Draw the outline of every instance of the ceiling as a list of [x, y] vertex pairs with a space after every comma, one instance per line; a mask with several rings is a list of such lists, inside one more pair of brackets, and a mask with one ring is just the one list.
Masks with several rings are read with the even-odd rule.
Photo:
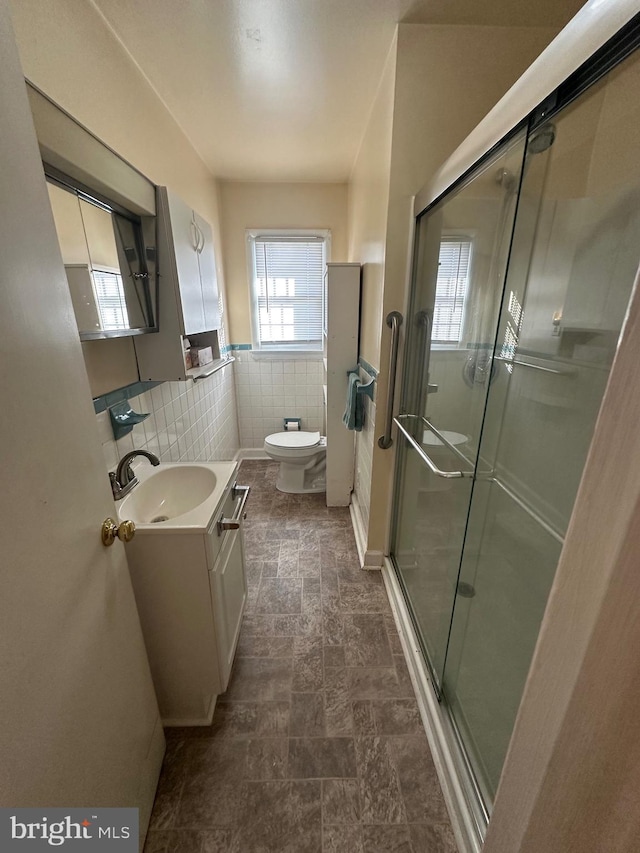
[[582, 5], [583, 0], [315, 0], [132, 0], [92, 0], [215, 176], [230, 180], [285, 181], [345, 181], [351, 171], [397, 22], [552, 27], [559, 30]]

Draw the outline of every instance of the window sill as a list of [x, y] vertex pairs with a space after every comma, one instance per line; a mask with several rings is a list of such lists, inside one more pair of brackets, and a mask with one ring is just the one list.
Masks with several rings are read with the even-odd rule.
[[275, 350], [253, 349], [247, 352], [254, 360], [314, 360], [321, 361], [323, 356], [322, 350], [305, 350], [289, 349]]

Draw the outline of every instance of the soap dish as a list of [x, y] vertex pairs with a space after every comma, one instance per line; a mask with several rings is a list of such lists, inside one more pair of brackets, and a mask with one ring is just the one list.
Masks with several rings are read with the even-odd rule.
[[149, 417], [149, 413], [134, 413], [128, 400], [123, 400], [115, 404], [109, 408], [110, 417], [113, 433], [116, 441], [132, 431], [134, 426]]

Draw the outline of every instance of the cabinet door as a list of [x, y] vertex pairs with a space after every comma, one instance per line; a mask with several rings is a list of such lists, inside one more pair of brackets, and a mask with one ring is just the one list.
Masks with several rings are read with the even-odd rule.
[[200, 238], [198, 253], [205, 327], [208, 330], [220, 328], [220, 317], [218, 297], [218, 288], [213, 237], [211, 226], [194, 211], [194, 222], [199, 232]]
[[226, 533], [226, 539], [211, 575], [211, 586], [218, 651], [221, 686], [222, 691], [226, 690], [230, 675], [238, 639], [247, 592], [244, 565], [244, 554], [242, 530]]
[[167, 193], [177, 276], [182, 312], [182, 330], [185, 336], [206, 330], [200, 275], [199, 258], [197, 250], [199, 243], [192, 210], [174, 194]]

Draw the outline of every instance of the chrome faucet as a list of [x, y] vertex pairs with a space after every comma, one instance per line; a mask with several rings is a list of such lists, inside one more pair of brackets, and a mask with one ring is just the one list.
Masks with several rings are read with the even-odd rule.
[[153, 466], [157, 466], [161, 463], [157, 456], [145, 450], [134, 450], [125, 454], [119, 462], [116, 471], [109, 474], [114, 500], [121, 500], [139, 482], [131, 467], [131, 461], [137, 456], [145, 456]]

